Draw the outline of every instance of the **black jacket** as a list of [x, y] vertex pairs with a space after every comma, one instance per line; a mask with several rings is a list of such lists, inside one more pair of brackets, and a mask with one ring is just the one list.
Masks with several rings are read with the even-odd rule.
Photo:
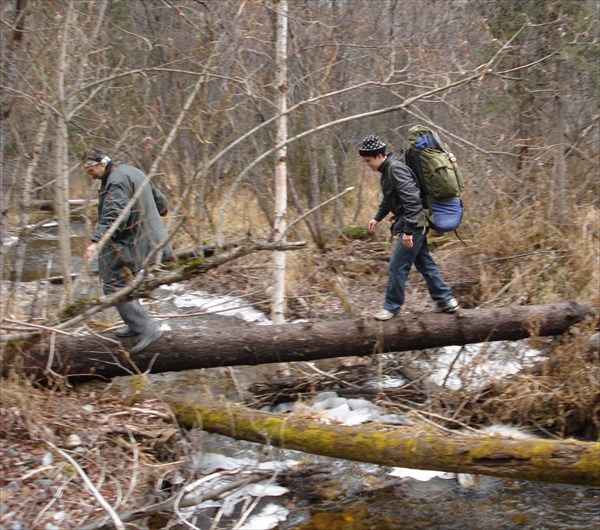
[[394, 233], [403, 232], [407, 234], [412, 234], [419, 228], [425, 227], [427, 222], [423, 209], [420, 191], [413, 171], [404, 163], [390, 153], [378, 170], [381, 174], [380, 180], [383, 196], [374, 219], [380, 223], [390, 212], [399, 219], [394, 226]]

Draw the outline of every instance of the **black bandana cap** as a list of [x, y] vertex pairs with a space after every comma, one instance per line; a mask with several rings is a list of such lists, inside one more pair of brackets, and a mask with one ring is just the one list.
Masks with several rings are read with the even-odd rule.
[[359, 149], [359, 156], [376, 156], [380, 154], [385, 154], [386, 150], [386, 144], [381, 141], [378, 136], [370, 135], [365, 138], [362, 143]]

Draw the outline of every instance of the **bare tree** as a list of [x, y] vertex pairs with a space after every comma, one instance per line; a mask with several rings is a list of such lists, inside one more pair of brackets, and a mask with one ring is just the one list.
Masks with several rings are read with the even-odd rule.
[[[276, 4], [277, 12], [276, 64], [277, 71], [276, 82], [278, 94], [278, 112], [276, 141], [277, 145], [281, 145], [276, 154], [275, 181], [275, 204], [274, 237], [275, 242], [285, 241], [285, 237], [287, 221], [287, 148], [285, 144], [287, 140], [287, 57], [288, 5], [287, 0], [277, 0]], [[273, 277], [274, 281], [271, 313], [274, 325], [284, 323], [285, 315], [285, 292], [286, 252], [276, 251], [273, 256]]]

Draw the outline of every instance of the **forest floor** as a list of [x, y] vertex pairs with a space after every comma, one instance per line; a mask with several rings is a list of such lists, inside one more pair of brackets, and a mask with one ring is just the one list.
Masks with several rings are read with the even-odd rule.
[[[97, 508], [105, 502], [116, 511], [158, 500], [186, 457], [186, 434], [179, 426], [167, 406], [156, 399], [128, 407], [103, 384], [74, 388], [57, 379], [53, 390], [35, 388], [25, 382], [10, 377], [2, 383], [0, 429], [0, 526], [9, 530], [95, 528], [93, 521], [110, 511]], [[356, 241], [327, 251], [303, 250], [288, 257], [288, 319], [339, 320], [379, 310], [382, 304], [391, 247], [388, 243]], [[226, 265], [210, 272], [190, 283], [190, 289], [201, 289], [216, 294], [244, 297], [268, 313], [271, 259], [268, 253], [260, 253]], [[457, 263], [451, 250], [436, 255], [446, 280], [455, 287], [455, 294], [463, 306], [469, 307], [473, 302], [468, 290], [475, 281], [467, 265]], [[418, 312], [430, 311], [433, 306], [420, 276], [410, 273], [405, 311]], [[371, 368], [361, 368], [361, 374], [366, 378], [372, 377], [377, 367], [375, 363]], [[331, 367], [344, 362], [338, 359]]]

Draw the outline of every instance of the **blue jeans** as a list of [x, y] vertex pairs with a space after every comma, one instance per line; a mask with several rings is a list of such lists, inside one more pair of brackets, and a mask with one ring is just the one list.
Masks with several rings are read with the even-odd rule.
[[409, 249], [403, 246], [401, 234], [390, 261], [389, 272], [384, 308], [393, 313], [398, 313], [404, 302], [405, 285], [411, 268], [414, 263], [417, 270], [424, 278], [431, 297], [438, 303], [442, 303], [452, 296], [451, 288], [446, 283], [442, 277], [438, 266], [434, 261], [429, 251], [426, 234], [422, 231], [413, 233], [413, 248]]

